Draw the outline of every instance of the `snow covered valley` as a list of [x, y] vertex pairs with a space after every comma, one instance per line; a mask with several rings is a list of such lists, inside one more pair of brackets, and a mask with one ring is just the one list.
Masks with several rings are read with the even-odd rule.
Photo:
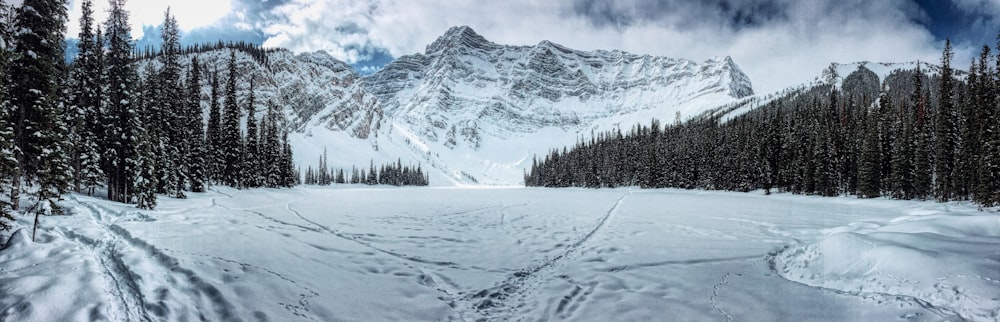
[[[637, 190], [416, 188], [302, 187], [284, 190], [220, 188], [182, 200], [163, 198], [157, 210], [147, 211], [82, 195], [67, 196], [68, 216], [44, 217], [37, 241], [31, 243], [29, 230], [18, 231], [0, 253], [0, 320], [7, 321], [227, 321], [367, 321], [538, 320], [626, 321], [631, 320], [848, 321], [951, 320], [996, 321], [1000, 318], [1000, 216], [963, 203], [947, 203], [677, 190]], [[19, 218], [21, 227], [30, 227], [29, 218]]]

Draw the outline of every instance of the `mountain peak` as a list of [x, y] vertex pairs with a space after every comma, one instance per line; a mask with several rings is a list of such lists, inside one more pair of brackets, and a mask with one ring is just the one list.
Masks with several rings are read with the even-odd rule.
[[749, 78], [739, 67], [730, 56], [716, 56], [705, 61], [704, 66], [705, 70], [711, 70], [710, 74], [717, 75], [721, 81], [728, 82], [727, 86], [730, 96], [737, 98], [741, 98], [752, 95], [754, 92]]
[[460, 46], [464, 46], [474, 48], [480, 48], [489, 47], [494, 44], [474, 31], [471, 27], [463, 25], [452, 27], [425, 49], [428, 54]]

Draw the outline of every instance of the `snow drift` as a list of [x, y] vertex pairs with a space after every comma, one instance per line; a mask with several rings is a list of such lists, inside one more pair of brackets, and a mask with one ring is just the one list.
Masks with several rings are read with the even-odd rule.
[[1000, 216], [993, 214], [975, 214], [957, 216], [937, 211], [929, 213], [916, 211], [911, 214], [896, 218], [885, 224], [859, 224], [824, 230], [825, 237], [814, 243], [794, 246], [780, 252], [773, 260], [777, 272], [787, 279], [808, 285], [865, 297], [880, 298], [902, 298], [915, 301], [946, 316], [975, 321], [997, 321], [1000, 316]]

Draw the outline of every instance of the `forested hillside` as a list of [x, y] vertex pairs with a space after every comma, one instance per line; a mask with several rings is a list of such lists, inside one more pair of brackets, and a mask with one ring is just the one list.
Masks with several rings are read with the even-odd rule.
[[620, 130], [601, 134], [535, 160], [525, 178], [525, 185], [552, 187], [612, 187], [630, 185], [652, 188], [669, 187], [747, 191], [760, 189], [829, 196], [849, 194], [864, 197], [888, 196], [901, 199], [972, 200], [988, 206], [1000, 203], [1000, 103], [1000, 75], [995, 65], [998, 61], [987, 45], [962, 78], [951, 66], [952, 52], [948, 42], [939, 67], [918, 63], [914, 70], [896, 70], [882, 79], [862, 64], [839, 84], [830, 82], [793, 91], [739, 116], [724, 121], [723, 112], [664, 127], [655, 119], [650, 125], [638, 125], [624, 133]]

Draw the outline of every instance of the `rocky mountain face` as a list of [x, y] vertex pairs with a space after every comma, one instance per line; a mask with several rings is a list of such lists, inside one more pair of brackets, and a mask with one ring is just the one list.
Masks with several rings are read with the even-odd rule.
[[[578, 131], [589, 128], [597, 120], [680, 104], [708, 95], [742, 98], [753, 94], [750, 80], [729, 57], [715, 58], [699, 63], [688, 60], [635, 54], [619, 51], [578, 51], [545, 40], [533, 46], [510, 46], [494, 44], [467, 27], [454, 27], [426, 48], [424, 53], [400, 57], [377, 73], [364, 79], [364, 87], [379, 99], [389, 117], [411, 128], [413, 132], [431, 142], [442, 142], [450, 148], [464, 141], [474, 149], [480, 148], [483, 135], [506, 138], [519, 133], [531, 133], [547, 127], [555, 127], [568, 131]], [[660, 116], [664, 119], [675, 117], [672, 113]]]

